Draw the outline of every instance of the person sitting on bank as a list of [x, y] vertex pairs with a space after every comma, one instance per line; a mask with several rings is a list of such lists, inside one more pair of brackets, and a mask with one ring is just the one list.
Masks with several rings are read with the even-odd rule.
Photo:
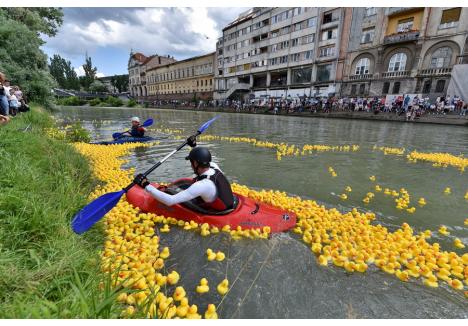
[[157, 200], [165, 205], [170, 206], [199, 198], [201, 202], [200, 206], [205, 209], [221, 212], [233, 208], [234, 202], [234, 198], [231, 187], [229, 182], [216, 163], [212, 162], [212, 157], [210, 151], [204, 147], [195, 147], [195, 137], [191, 136], [188, 141], [193, 148], [185, 160], [190, 160], [191, 166], [196, 176], [189, 188], [174, 195], [168, 194], [152, 186], [146, 178], [141, 174], [137, 175], [133, 182], [143, 188], [148, 192]]
[[140, 120], [138, 117], [134, 117], [131, 119], [131, 123], [132, 125], [130, 131], [125, 132], [121, 135], [124, 136], [138, 137], [139, 138], [144, 137], [144, 135], [146, 131], [146, 129], [140, 125]]

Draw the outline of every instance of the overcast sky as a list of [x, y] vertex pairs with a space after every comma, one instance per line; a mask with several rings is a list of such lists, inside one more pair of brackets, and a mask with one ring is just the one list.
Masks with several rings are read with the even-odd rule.
[[178, 60], [214, 51], [217, 39], [221, 34], [221, 29], [249, 8], [176, 8], [64, 8], [64, 22], [55, 38], [45, 38], [46, 44], [42, 47], [48, 55], [59, 54], [72, 62], [73, 66], [78, 70], [83, 63], [86, 52], [93, 59], [93, 63], [98, 69], [99, 73], [106, 76], [127, 73], [127, 66], [130, 50], [148, 55], [155, 54], [174, 56]]

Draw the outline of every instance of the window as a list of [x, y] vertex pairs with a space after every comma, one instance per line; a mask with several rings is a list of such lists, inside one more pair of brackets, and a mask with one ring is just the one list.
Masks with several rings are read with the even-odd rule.
[[302, 7], [298, 7], [294, 8], [294, 16], [300, 15], [302, 11]]
[[388, 71], [391, 72], [400, 71], [404, 71], [406, 66], [407, 57], [405, 53], [397, 53], [392, 56], [389, 63]]
[[395, 94], [399, 93], [400, 87], [400, 82], [395, 82], [393, 86], [393, 92], [391, 93]]
[[287, 63], [288, 61], [288, 56], [286, 55], [287, 56], [282, 56], [278, 59], [280, 59], [279, 62], [280, 64]]
[[323, 24], [325, 24], [333, 22], [339, 20], [339, 12], [337, 11], [334, 11], [330, 12], [324, 13], [323, 18]]
[[376, 8], [374, 7], [366, 7], [365, 10], [365, 17], [367, 17], [372, 16], [376, 14]]
[[452, 55], [452, 51], [450, 47], [442, 47], [438, 49], [432, 54], [430, 68], [444, 68], [449, 66], [450, 64], [451, 59]]
[[364, 95], [365, 91], [365, 84], [360, 84], [359, 90], [359, 94], [362, 95]]
[[306, 44], [313, 43], [315, 38], [315, 34], [309, 34], [311, 35], [304, 36], [302, 37], [301, 42], [302, 45]]
[[425, 94], [426, 94], [430, 93], [431, 87], [431, 80], [428, 80], [424, 82], [423, 91], [421, 91]]
[[362, 58], [357, 62], [356, 66], [355, 75], [359, 75], [368, 74], [369, 72], [370, 60], [367, 58]]
[[332, 67], [332, 64], [329, 64], [325, 65], [321, 65], [317, 66], [317, 81], [321, 82], [325, 81], [329, 81], [330, 79]]
[[314, 17], [307, 20], [307, 28], [313, 27], [316, 26], [316, 17]]
[[361, 40], [361, 44], [374, 42], [373, 41], [375, 33], [375, 28], [373, 27], [371, 28], [363, 29], [362, 32]]
[[320, 57], [326, 57], [333, 56], [335, 54], [335, 50], [334, 46], [330, 47], [324, 47], [320, 48]]
[[300, 59], [300, 54], [298, 53], [294, 53], [296, 54], [292, 54], [291, 57], [291, 62], [298, 62]]
[[275, 31], [271, 31], [270, 36], [272, 38], [279, 36], [279, 30], [273, 30]]
[[351, 87], [351, 95], [356, 95], [357, 87], [357, 85], [356, 84], [352, 84]]
[[413, 27], [414, 17], [410, 17], [412, 18], [409, 18], [401, 20], [398, 21], [397, 30], [398, 33], [409, 32]]
[[435, 91], [436, 93], [440, 93], [444, 92], [445, 84], [445, 80], [438, 80], [436, 84], [436, 87]]
[[278, 58], [274, 58], [270, 59], [270, 65], [274, 65], [278, 64]]
[[336, 28], [334, 29], [327, 30], [322, 32], [322, 41], [325, 40], [336, 39], [337, 35], [337, 30]]
[[297, 31], [301, 30], [301, 23], [298, 23], [294, 24], [294, 29], [292, 30]]
[[299, 45], [299, 38], [294, 38], [296, 39], [292, 39], [291, 42], [291, 47], [294, 47]]
[[389, 82], [384, 82], [382, 90], [382, 94], [388, 94], [389, 90], [390, 84]]
[[304, 52], [304, 60], [308, 60], [312, 58], [313, 51], [311, 50]]
[[292, 82], [293, 84], [304, 83], [308, 83], [311, 81], [312, 69], [313, 68], [305, 68], [301, 69], [298, 69], [292, 70]]
[[460, 19], [461, 8], [454, 8], [446, 10], [443, 11], [439, 28], [447, 28], [454, 27], [458, 25], [459, 17]]

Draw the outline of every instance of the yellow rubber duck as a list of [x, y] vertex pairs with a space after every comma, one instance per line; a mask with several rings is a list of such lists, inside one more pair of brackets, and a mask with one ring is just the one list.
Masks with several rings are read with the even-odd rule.
[[218, 284], [217, 289], [218, 293], [223, 296], [228, 292], [229, 288], [229, 281], [226, 279], [225, 279], [220, 283]]
[[214, 250], [210, 249], [206, 249], [208, 250], [206, 252], [208, 261], [212, 261], [216, 259], [217, 258], [217, 254], [212, 251]]
[[158, 258], [158, 260], [157, 258], [153, 264], [154, 269], [159, 270], [163, 268], [164, 266], [164, 260], [162, 258]]
[[426, 205], [426, 202], [424, 198], [422, 197], [421, 197], [418, 202], [418, 203], [421, 207]]
[[175, 270], [168, 274], [167, 277], [167, 283], [171, 284], [169, 285], [173, 285], [177, 284], [180, 278], [180, 275]]
[[382, 191], [382, 187], [381, 189], [380, 185], [376, 185], [375, 187], [375, 191], [380, 192]]
[[176, 312], [177, 316], [181, 318], [183, 318], [187, 315], [189, 307], [188, 300], [186, 297], [183, 297], [180, 302], [180, 305], [177, 307]]
[[329, 259], [325, 256], [324, 255], [320, 255], [318, 258], [319, 264], [323, 266], [327, 266], [328, 265], [328, 261]]
[[209, 235], [210, 235], [210, 233], [209, 229], [201, 229], [200, 232], [201, 236], [205, 237]]
[[212, 227], [210, 232], [213, 234], [216, 234], [220, 232], [218, 227]]
[[337, 173], [333, 171], [332, 174], [331, 172], [332, 177], [336, 177], [337, 175]]
[[451, 192], [451, 188], [450, 187], [446, 187], [444, 191], [444, 194], [450, 194]]
[[468, 219], [467, 217], [464, 221], [464, 225], [468, 225]]
[[170, 251], [168, 247], [164, 247], [162, 251], [160, 252], [159, 257], [163, 259], [167, 259], [170, 255]]
[[201, 315], [197, 313], [198, 309], [196, 305], [191, 305], [189, 308], [187, 313], [186, 316], [187, 319], [201, 319]]
[[312, 252], [316, 253], [314, 254], [319, 254], [321, 253], [322, 245], [321, 243], [313, 243], [311, 247]]
[[370, 198], [369, 197], [365, 197], [362, 201], [366, 204], [368, 204], [370, 202]]
[[447, 227], [442, 225], [439, 229], [440, 230], [438, 230], [440, 234], [441, 232], [441, 234], [446, 236], [450, 234], [450, 233], [451, 232], [447, 231]]
[[356, 271], [363, 273], [367, 271], [368, 265], [366, 263], [362, 262], [361, 262], [356, 265]]
[[412, 207], [407, 209], [406, 208], [407, 212], [411, 213], [411, 214], [415, 212], [416, 208], [414, 207]]
[[374, 182], [376, 179], [377, 178], [373, 175], [369, 177], [369, 181], [370, 180]]
[[[468, 265], [468, 253], [466, 253], [461, 256], [462, 262], [466, 265]], [[468, 270], [467, 272], [464, 274], [468, 274]]]
[[349, 186], [348, 185], [345, 189], [346, 192], [352, 192], [352, 188]]
[[224, 232], [228, 232], [229, 234], [230, 230], [231, 232], [230, 225], [226, 225], [222, 227], [222, 231]]
[[160, 227], [160, 232], [164, 233], [168, 233], [170, 230], [170, 228], [168, 224], [164, 224], [164, 225], [161, 229]]
[[219, 261], [223, 261], [225, 258], [225, 254], [223, 252], [219, 251], [216, 254], [216, 260]]
[[202, 278], [200, 281], [200, 285], [196, 287], [196, 292], [200, 294], [206, 293], [209, 292], [208, 280], [206, 278]]
[[218, 319], [218, 316], [216, 310], [216, 306], [213, 304], [208, 304], [208, 306], [204, 316], [206, 320], [207, 319]]
[[438, 282], [436, 277], [432, 274], [430, 276], [423, 281], [424, 285], [428, 286], [429, 287], [437, 288], [438, 286]]
[[185, 289], [181, 286], [179, 286], [174, 290], [173, 297], [175, 301], [181, 301], [184, 297], [185, 299], [186, 294]]
[[459, 249], [461, 249], [465, 248], [465, 246], [459, 238], [456, 238], [454, 241], [454, 246]]
[[401, 280], [401, 281], [406, 282], [409, 280], [409, 276], [407, 271], [402, 271], [398, 269], [398, 270], [395, 271], [395, 276]]
[[345, 194], [340, 194], [339, 197], [344, 200], [345, 200], [349, 197]]

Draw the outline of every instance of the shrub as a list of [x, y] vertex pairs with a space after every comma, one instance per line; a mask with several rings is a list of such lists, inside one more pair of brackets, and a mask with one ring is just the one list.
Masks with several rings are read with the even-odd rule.
[[130, 99], [127, 103], [127, 107], [135, 107], [137, 104], [136, 100], [132, 99]]
[[57, 102], [58, 105], [71, 106], [80, 106], [85, 104], [86, 102], [85, 100], [79, 99], [79, 98], [75, 96], [70, 96], [72, 97], [62, 98], [58, 99]]
[[102, 101], [98, 98], [95, 98], [93, 99], [88, 102], [90, 106], [96, 106], [100, 104], [101, 102]]

